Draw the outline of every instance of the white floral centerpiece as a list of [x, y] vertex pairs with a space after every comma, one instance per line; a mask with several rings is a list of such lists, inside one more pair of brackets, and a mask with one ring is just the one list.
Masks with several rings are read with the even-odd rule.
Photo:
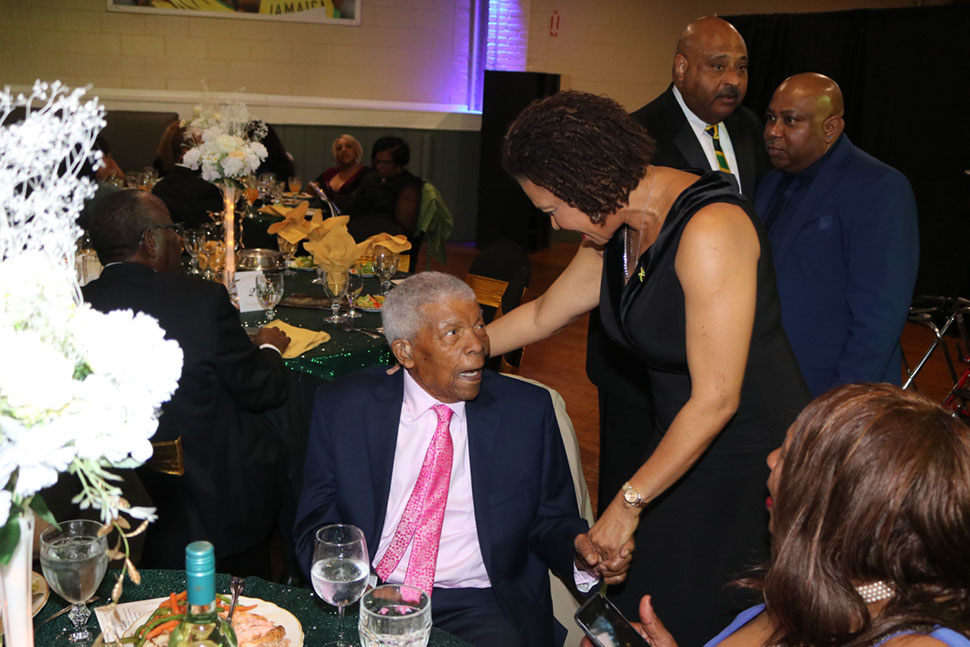
[[[54, 483], [63, 471], [78, 476], [83, 488], [72, 501], [82, 509], [98, 509], [106, 530], [114, 524], [124, 545], [110, 549], [114, 557], [124, 556], [133, 580], [139, 576], [127, 559], [127, 539], [154, 519], [154, 509], [133, 507], [124, 499], [109, 468], [134, 468], [150, 458], [160, 407], [176, 390], [182, 364], [182, 351], [149, 315], [121, 311], [100, 314], [82, 301], [73, 262], [75, 242], [82, 232], [75, 221], [86, 199], [95, 191], [90, 179], [77, 177], [85, 161], [97, 168], [102, 154], [93, 150], [94, 139], [104, 124], [104, 108], [94, 99], [83, 102], [84, 89], [71, 90], [59, 83], [35, 83], [30, 96], [12, 96], [7, 87], [0, 94], [0, 344], [5, 356], [0, 365], [0, 571], [5, 589], [15, 574], [9, 570], [26, 549], [28, 577], [34, 513], [54, 522], [37, 492]], [[7, 636], [18, 619], [11, 609], [17, 601], [7, 592], [3, 598]], [[132, 532], [120, 512], [144, 522]], [[12, 124], [11, 112], [19, 108], [25, 112], [22, 122]], [[29, 613], [29, 583], [25, 603]], [[121, 577], [114, 591], [120, 596]]]
[[235, 265], [235, 205], [241, 185], [238, 178], [253, 174], [267, 155], [267, 149], [258, 141], [264, 138], [268, 129], [264, 122], [251, 119], [245, 104], [237, 100], [227, 101], [217, 105], [207, 99], [194, 108], [193, 117], [185, 123], [187, 140], [196, 145], [184, 154], [182, 162], [191, 169], [201, 169], [202, 176], [205, 180], [221, 185], [224, 198], [224, 210], [225, 244], [224, 283], [234, 303], [236, 302], [234, 281]]

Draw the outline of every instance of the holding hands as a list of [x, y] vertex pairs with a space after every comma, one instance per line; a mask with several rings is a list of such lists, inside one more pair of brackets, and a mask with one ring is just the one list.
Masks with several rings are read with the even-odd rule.
[[574, 543], [576, 554], [576, 567], [597, 574], [602, 580], [604, 584], [617, 584], [625, 580], [632, 556], [634, 544], [630, 538], [615, 557], [605, 557], [600, 553], [591, 539], [590, 534], [584, 533], [577, 536]]

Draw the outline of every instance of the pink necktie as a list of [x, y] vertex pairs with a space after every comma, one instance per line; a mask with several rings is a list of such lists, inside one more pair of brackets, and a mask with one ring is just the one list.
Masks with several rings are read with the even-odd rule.
[[454, 451], [449, 426], [453, 411], [445, 405], [438, 404], [433, 406], [438, 419], [436, 430], [426, 454], [416, 482], [391, 542], [376, 569], [378, 574], [385, 582], [395, 569], [413, 538], [413, 542], [404, 583], [419, 588], [431, 596], [442, 525], [447, 499]]

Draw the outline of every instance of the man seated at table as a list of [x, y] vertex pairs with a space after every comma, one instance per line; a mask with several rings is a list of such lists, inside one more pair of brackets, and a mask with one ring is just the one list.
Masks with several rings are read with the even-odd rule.
[[433, 625], [477, 645], [530, 646], [561, 645], [566, 632], [553, 621], [548, 570], [584, 588], [601, 576], [609, 583], [623, 580], [629, 559], [601, 564], [586, 534], [587, 525], [578, 513], [568, 465], [550, 396], [542, 389], [482, 369], [490, 347], [479, 307], [472, 290], [455, 276], [428, 271], [405, 280], [388, 295], [382, 311], [385, 332], [395, 358], [405, 368], [389, 375], [382, 366], [362, 371], [318, 390], [308, 443], [304, 485], [297, 512], [296, 538], [298, 554], [306, 572], [310, 571], [316, 530], [329, 523], [350, 523], [362, 529], [376, 574], [385, 582], [412, 584], [431, 593]]
[[103, 275], [83, 288], [84, 299], [100, 310], [130, 309], [155, 316], [168, 338], [177, 340], [185, 356], [178, 389], [164, 408], [153, 441], [174, 441], [181, 436], [185, 474], [179, 477], [142, 468], [137, 471], [158, 510], [159, 519], [149, 527], [141, 566], [184, 569], [184, 547], [189, 541], [207, 539], [215, 545], [220, 570], [268, 575], [268, 540], [275, 527], [284, 493], [286, 447], [291, 445], [284, 435], [298, 432], [279, 423], [289, 391], [288, 373], [279, 354], [289, 345], [289, 338], [276, 328], [264, 328], [250, 341], [223, 285], [177, 274], [183, 245], [162, 200], [146, 192], [127, 189], [104, 198], [90, 223], [90, 236], [104, 268]]

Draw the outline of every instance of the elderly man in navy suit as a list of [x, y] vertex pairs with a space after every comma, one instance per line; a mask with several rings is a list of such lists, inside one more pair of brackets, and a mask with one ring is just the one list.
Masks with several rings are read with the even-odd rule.
[[901, 383], [901, 350], [899, 341], [907, 316], [918, 267], [918, 232], [915, 200], [908, 180], [899, 172], [855, 147], [844, 132], [843, 96], [836, 82], [822, 74], [807, 73], [790, 77], [777, 88], [769, 105], [764, 133], [768, 154], [775, 169], [759, 185], [754, 205], [770, 238], [782, 308], [782, 322], [809, 388], [815, 396], [841, 383], [864, 381]]
[[383, 308], [384, 327], [394, 355], [404, 369], [390, 374], [383, 368], [367, 369], [319, 390], [310, 434], [303, 492], [299, 504], [295, 535], [305, 570], [309, 573], [316, 530], [329, 523], [350, 523], [362, 529], [375, 573], [385, 582], [413, 584], [431, 594], [433, 624], [477, 645], [537, 647], [561, 645], [566, 632], [553, 620], [548, 570], [583, 589], [602, 577], [608, 584], [624, 578], [632, 546], [615, 563], [600, 562], [587, 536], [587, 524], [578, 514], [570, 473], [550, 397], [544, 389], [482, 370], [489, 346], [480, 309], [470, 288], [456, 277], [429, 271], [407, 279], [389, 294]]

